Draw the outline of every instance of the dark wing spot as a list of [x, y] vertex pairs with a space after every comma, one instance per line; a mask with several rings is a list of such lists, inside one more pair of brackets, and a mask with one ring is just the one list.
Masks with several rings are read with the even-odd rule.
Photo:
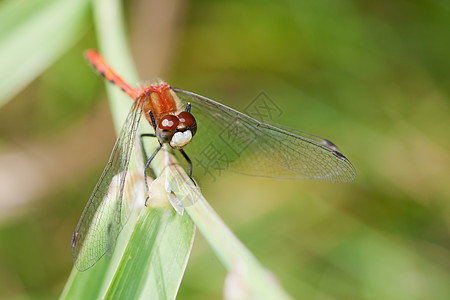
[[337, 157], [343, 160], [347, 160], [347, 159], [344, 155], [337, 151], [333, 151], [333, 154]]
[[78, 232], [75, 232], [73, 235], [72, 240], [72, 244], [71, 242], [72, 247], [75, 247], [76, 244], [78, 239]]

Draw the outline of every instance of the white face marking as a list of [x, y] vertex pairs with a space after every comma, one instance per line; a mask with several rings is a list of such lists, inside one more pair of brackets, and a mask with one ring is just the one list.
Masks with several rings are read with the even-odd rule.
[[190, 130], [187, 130], [183, 132], [176, 132], [173, 136], [170, 142], [170, 146], [174, 149], [180, 149], [187, 145], [191, 140], [192, 138], [192, 134]]

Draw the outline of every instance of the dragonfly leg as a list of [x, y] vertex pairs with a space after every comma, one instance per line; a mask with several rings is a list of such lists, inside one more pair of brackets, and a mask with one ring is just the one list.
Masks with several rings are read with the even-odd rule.
[[191, 102], [187, 103], [185, 110], [186, 112], [190, 112], [191, 110], [191, 103], [189, 103]]
[[193, 180], [192, 175], [192, 163], [190, 159], [183, 149], [181, 149], [179, 150], [182, 155], [188, 163], [189, 165], [189, 177], [196, 187], [196, 182]]
[[[147, 162], [148, 158], [148, 156], [144, 146], [143, 138], [146, 137], [156, 137], [156, 135], [154, 134], [149, 133], [147, 134], [142, 134], [140, 135], [140, 139], [142, 151], [144, 155], [144, 161]], [[155, 177], [156, 177], [152, 169], [151, 168], [152, 176]]]
[[147, 202], [149, 198], [149, 188], [147, 179], [146, 172], [149, 167], [151, 162], [156, 155], [160, 150], [162, 148], [162, 144], [159, 144], [159, 145], [155, 150], [148, 160], [147, 161], [144, 168], [144, 176], [145, 184], [147, 192], [147, 196], [145, 202], [145, 206], [147, 206]]
[[151, 110], [149, 110], [148, 113], [151, 120], [152, 126], [156, 132], [156, 122], [153, 114]]

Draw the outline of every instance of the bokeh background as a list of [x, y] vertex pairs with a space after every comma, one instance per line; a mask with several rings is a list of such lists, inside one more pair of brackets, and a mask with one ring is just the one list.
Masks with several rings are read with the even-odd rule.
[[[265, 266], [271, 270], [288, 292], [297, 299], [448, 299], [450, 292], [450, 58], [450, 2], [425, 0], [373, 1], [342, 0], [224, 1], [135, 1], [124, 2], [132, 52], [142, 81], [161, 77], [173, 85], [214, 99], [241, 111], [263, 90], [284, 112], [275, 122], [327, 137], [336, 143], [357, 169], [358, 177], [354, 183], [338, 184], [315, 181], [278, 181], [225, 173], [213, 183], [205, 180], [202, 189], [207, 199], [228, 225]], [[75, 1], [40, 0], [31, 1], [0, 1], [0, 54], [2, 82], [8, 82], [11, 74], [23, 74], [0, 90], [0, 299], [50, 299], [59, 296], [72, 267], [69, 244], [73, 230], [110, 154], [115, 137], [102, 79], [93, 72], [82, 56], [84, 49], [97, 47], [92, 13], [86, 0], [76, 9], [67, 10]], [[179, 293], [179, 299], [221, 299], [226, 271], [199, 233]], [[22, 33], [23, 25], [44, 12], [57, 18], [64, 10], [74, 18], [62, 18], [60, 25], [64, 34], [23, 44], [23, 62], [33, 58], [42, 46], [62, 45], [43, 52], [29, 70], [15, 60], [18, 54], [7, 47]]]

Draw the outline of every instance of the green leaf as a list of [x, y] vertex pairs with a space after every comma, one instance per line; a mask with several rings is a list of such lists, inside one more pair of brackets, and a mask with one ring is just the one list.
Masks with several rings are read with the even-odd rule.
[[10, 1], [0, 4], [0, 79], [0, 107], [8, 101], [38, 76], [64, 53], [80, 38], [85, 26], [84, 19], [87, 13], [88, 0], [37, 0], [33, 1]]
[[176, 213], [169, 207], [163, 208], [146, 208], [140, 209], [138, 218], [131, 217], [118, 240], [114, 254], [110, 259], [104, 257], [92, 268], [84, 272], [79, 272], [74, 268], [60, 299], [83, 299], [106, 298], [113, 299], [124, 298], [135, 299], [141, 297], [152, 299], [174, 299], [178, 290], [180, 282], [186, 266], [193, 242], [195, 227], [188, 215], [182, 216]]
[[147, 299], [175, 299], [188, 259], [193, 241], [195, 229], [192, 221], [187, 214], [182, 216], [176, 213], [170, 208], [158, 208], [146, 209], [142, 212], [125, 253], [117, 272], [121, 276], [115, 276], [106, 295], [106, 298], [117, 299], [127, 298], [132, 299], [143, 297]]

